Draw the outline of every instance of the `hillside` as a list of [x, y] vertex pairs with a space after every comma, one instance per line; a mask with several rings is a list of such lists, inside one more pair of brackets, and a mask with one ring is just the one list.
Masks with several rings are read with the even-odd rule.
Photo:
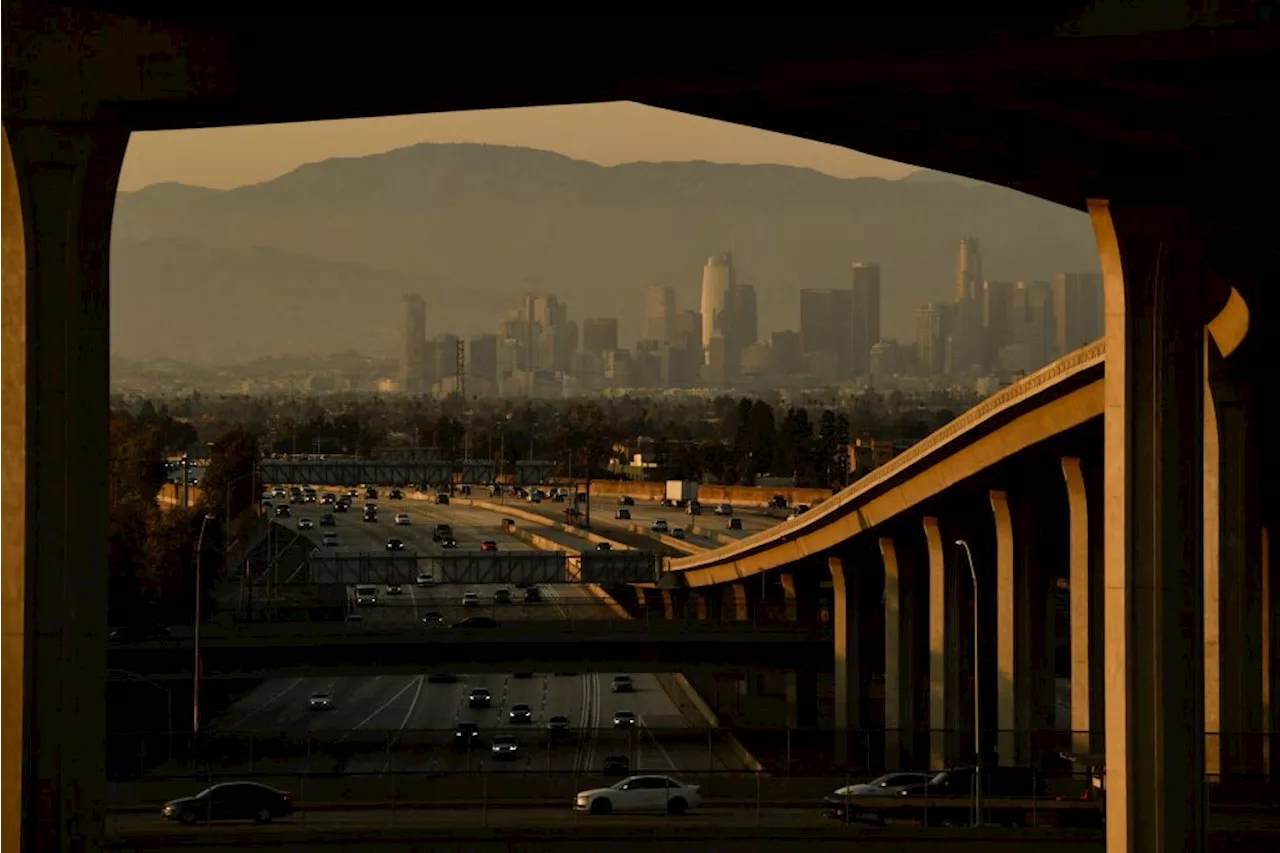
[[221, 191], [167, 184], [119, 195], [115, 225], [113, 350], [130, 357], [163, 346], [140, 335], [161, 317], [185, 314], [182, 332], [196, 361], [236, 352], [248, 358], [282, 349], [279, 341], [323, 337], [318, 353], [349, 345], [376, 354], [367, 339], [400, 329], [399, 295], [414, 288], [427, 298], [429, 333], [490, 331], [526, 289], [555, 292], [569, 304], [571, 319], [618, 315], [627, 346], [642, 332], [643, 287], [656, 282], [675, 286], [680, 308], [697, 307], [702, 265], [710, 254], [733, 249], [740, 280], [757, 286], [762, 337], [776, 329], [797, 327], [799, 288], [847, 286], [852, 261], [878, 261], [882, 264], [884, 333], [912, 340], [918, 303], [952, 294], [957, 245], [969, 233], [982, 240], [988, 279], [1046, 279], [1058, 270], [1095, 270], [1099, 262], [1086, 215], [1000, 188], [924, 175], [899, 181], [838, 179], [807, 169], [704, 163], [635, 163], [605, 168], [545, 151], [471, 144], [424, 144], [369, 157], [331, 160], [305, 166], [266, 183]]

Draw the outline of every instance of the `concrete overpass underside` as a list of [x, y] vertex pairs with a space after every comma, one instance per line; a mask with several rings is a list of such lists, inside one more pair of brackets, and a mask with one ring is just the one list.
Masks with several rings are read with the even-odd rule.
[[[1106, 378], [1103, 389], [1101, 585], [1104, 657], [1103, 698], [1110, 852], [1205, 848], [1205, 726], [1215, 712], [1251, 730], [1277, 730], [1275, 562], [1261, 529], [1275, 530], [1275, 501], [1259, 484], [1258, 470], [1274, 470], [1272, 403], [1261, 378], [1277, 274], [1276, 132], [1271, 109], [1280, 40], [1270, 3], [1054, 2], [929, 14], [910, 6], [851, 12], [842, 28], [740, 17], [708, 27], [631, 20], [625, 37], [582, 37], [582, 22], [454, 18], [411, 27], [370, 9], [277, 18], [212, 3], [44, 3], [10, 0], [4, 5], [4, 417], [5, 717], [5, 778], [4, 825], [20, 827], [23, 850], [60, 851], [90, 848], [102, 838], [107, 498], [109, 245], [116, 184], [130, 131], [626, 99], [815, 139], [1011, 187], [1091, 214], [1102, 260], [1107, 310]], [[931, 603], [951, 616], [929, 620], [929, 720], [949, 715], [962, 648], [948, 627], [965, 617], [938, 577], [949, 536], [942, 514], [924, 528]], [[825, 560], [833, 588], [845, 596], [863, 582], [854, 562], [860, 547], [815, 538], [795, 560]], [[999, 579], [1016, 567], [1016, 506], [988, 492]], [[1236, 289], [1249, 315], [1237, 340], [1205, 332]], [[1071, 523], [1072, 589], [1094, 545]], [[997, 639], [997, 667], [1018, 679], [1020, 646]], [[997, 617], [1020, 607], [1015, 584], [996, 585]], [[836, 623], [838, 661], [854, 636], [848, 607]], [[999, 689], [998, 721], [1017, 717], [1017, 693]], [[1216, 666], [1222, 685], [1216, 712], [1205, 696]]]

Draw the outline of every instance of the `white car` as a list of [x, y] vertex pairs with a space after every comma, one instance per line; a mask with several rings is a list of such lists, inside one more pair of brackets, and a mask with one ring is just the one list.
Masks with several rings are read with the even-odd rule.
[[314, 526], [312, 519], [304, 517], [299, 519], [297, 522], [297, 530], [311, 530]]
[[325, 692], [313, 692], [309, 698], [309, 706], [311, 710], [332, 710], [332, 699], [330, 694]]
[[905, 789], [928, 783], [936, 774], [916, 772], [899, 772], [885, 775], [866, 783], [850, 785], [839, 788], [833, 794], [838, 797], [895, 796]]
[[416, 584], [420, 587], [426, 587], [432, 585], [434, 582], [433, 574], [429, 572], [422, 572], [417, 575]]
[[519, 756], [519, 746], [515, 736], [507, 734], [501, 734], [494, 737], [491, 746], [491, 752], [494, 759], [499, 760], [513, 760]]
[[399, 513], [395, 515], [394, 522], [397, 525], [410, 525], [411, 523], [410, 516], [406, 513]]
[[610, 787], [586, 790], [578, 793], [575, 799], [575, 810], [598, 814], [607, 814], [615, 812], [666, 812], [672, 814], [682, 814], [689, 809], [696, 808], [702, 804], [698, 785], [690, 785], [672, 777], [656, 775], [630, 776]]
[[654, 521], [651, 526], [651, 531], [658, 533], [666, 533], [669, 529], [667, 521], [661, 518]]
[[339, 544], [337, 534], [334, 532], [324, 532], [322, 540], [322, 544], [325, 546], [336, 546]]
[[462, 601], [462, 607], [479, 607], [481, 603], [477, 592], [465, 592]]

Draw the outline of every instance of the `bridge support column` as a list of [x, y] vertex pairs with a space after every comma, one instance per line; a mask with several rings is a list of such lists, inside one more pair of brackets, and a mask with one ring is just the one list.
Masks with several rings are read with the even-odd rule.
[[884, 568], [884, 717], [885, 739], [884, 766], [886, 770], [900, 769], [914, 754], [916, 669], [914, 665], [916, 644], [913, 617], [917, 607], [912, 605], [910, 580], [904, 577], [905, 561], [901, 559], [893, 538], [883, 537], [878, 540]]
[[59, 852], [100, 848], [104, 829], [107, 558], [104, 547], [108, 534], [108, 268], [111, 225], [117, 181], [128, 137], [128, 130], [107, 124], [33, 124], [6, 119], [4, 123], [3, 287], [4, 443], [3, 537], [4, 603], [4, 823], [14, 829], [15, 849]]
[[788, 729], [813, 729], [817, 727], [818, 709], [818, 680], [816, 670], [804, 669], [798, 671], [788, 672], [786, 676], [786, 693], [788, 716], [787, 723]]
[[955, 627], [949, 599], [956, 599], [955, 591], [948, 588], [945, 555], [939, 519], [925, 516], [923, 523], [927, 548], [928, 570], [929, 684], [930, 765], [932, 769], [942, 770], [947, 763], [949, 737], [957, 722], [957, 691], [954, 683], [956, 674], [958, 651], [954, 644]]
[[1163, 207], [1124, 207], [1091, 200], [1088, 205], [1102, 260], [1106, 310], [1105, 457], [1105, 559], [1107, 844], [1109, 853], [1205, 850], [1204, 724], [1203, 477], [1205, 290], [1209, 234], [1201, 221], [1187, 210]]
[[696, 590], [689, 592], [689, 603], [692, 608], [694, 617], [698, 620], [703, 621], [708, 620], [709, 608], [709, 601], [706, 593]]
[[[1205, 397], [1204, 500], [1205, 688], [1206, 772], [1211, 775], [1257, 775], [1263, 770], [1262, 621], [1261, 513], [1258, 451], [1247, 390], [1241, 382], [1210, 381]], [[1206, 366], [1211, 376], [1222, 369], [1222, 358], [1212, 340], [1206, 340]]]
[[664, 618], [668, 620], [674, 619], [676, 615], [675, 593], [671, 590], [663, 588], [660, 592]]
[[732, 606], [732, 618], [736, 621], [747, 621], [751, 619], [749, 595], [746, 586], [741, 582], [730, 584], [730, 591]]
[[794, 623], [798, 621], [799, 615], [795, 575], [791, 572], [783, 572], [780, 576], [780, 581], [784, 597], [784, 617], [787, 622]]
[[996, 565], [996, 591], [997, 648], [996, 652], [997, 740], [997, 753], [1000, 765], [1012, 765], [1018, 760], [1017, 703], [1016, 687], [1019, 676], [1017, 665], [1017, 649], [1022, 639], [1020, 629], [1022, 620], [1016, 606], [1020, 583], [1014, 572], [1014, 547], [1012, 522], [1007, 493], [1000, 491], [993, 491], [988, 494], [994, 517]]
[[1277, 606], [1276, 592], [1280, 579], [1280, 565], [1273, 561], [1270, 544], [1270, 532], [1272, 528], [1268, 526], [1261, 530], [1262, 595], [1263, 609], [1262, 640], [1263, 696], [1263, 727], [1266, 743], [1264, 747], [1264, 770], [1272, 779], [1280, 770], [1280, 606]]
[[1095, 536], [1090, 514], [1098, 515], [1096, 506], [1091, 508], [1081, 458], [1068, 457], [1061, 460], [1067, 493], [1069, 520], [1068, 545], [1070, 612], [1069, 618], [1072, 751], [1078, 755], [1093, 754], [1101, 748], [1099, 729], [1102, 722], [1101, 704], [1102, 688], [1099, 663], [1101, 647], [1095, 636], [1102, 624], [1098, 585], [1094, 579], [1092, 556]]
[[861, 602], [859, 594], [862, 580], [860, 569], [841, 557], [829, 557], [828, 562], [834, 593], [834, 656], [835, 678], [834, 715], [835, 759], [838, 764], [847, 764], [851, 758], [851, 735], [864, 728], [864, 709], [868, 680], [862, 676], [866, 668], [861, 649]]

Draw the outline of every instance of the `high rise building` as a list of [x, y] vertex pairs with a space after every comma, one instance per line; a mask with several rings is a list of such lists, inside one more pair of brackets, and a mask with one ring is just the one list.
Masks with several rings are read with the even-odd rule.
[[450, 333], [443, 333], [435, 336], [435, 359], [434, 382], [438, 383], [448, 378], [457, 377], [457, 352], [458, 336]]
[[470, 337], [469, 345], [469, 357], [468, 372], [471, 377], [488, 381], [496, 381], [498, 376], [498, 359], [499, 335], [490, 333]]
[[989, 369], [998, 365], [1000, 349], [1014, 342], [1013, 313], [1013, 300], [1014, 286], [1013, 282], [985, 281], [983, 285], [982, 298], [984, 345], [984, 366]]
[[425, 304], [421, 296], [414, 294], [404, 295], [405, 309], [404, 348], [401, 389], [409, 393], [423, 393], [429, 389], [429, 384], [426, 380], [427, 367], [424, 355], [426, 332]]
[[725, 313], [730, 290], [736, 282], [736, 277], [731, 253], [723, 253], [708, 259], [703, 271], [701, 298], [702, 327], [700, 343], [705, 352], [714, 331], [724, 332]]
[[961, 240], [957, 264], [956, 295], [956, 301], [978, 298], [981, 284], [984, 280], [982, 257], [978, 238], [968, 237]]
[[870, 373], [870, 349], [880, 341], [880, 266], [874, 263], [854, 263], [852, 271], [851, 368], [852, 375], [859, 378]]
[[1100, 339], [1105, 334], [1101, 276], [1095, 273], [1057, 273], [1052, 284], [1055, 330], [1054, 338], [1058, 356]]
[[801, 334], [795, 331], [783, 330], [773, 332], [771, 338], [771, 364], [774, 371], [779, 375], [784, 376], [802, 373], [805, 368], [804, 354]]
[[956, 297], [947, 347], [949, 355], [946, 373], [960, 373], [982, 368], [987, 355], [984, 341], [983, 310], [981, 286], [983, 281], [983, 261], [978, 240], [969, 236], [961, 241], [957, 262]]
[[917, 352], [918, 368], [922, 376], [937, 376], [943, 373], [946, 365], [946, 356], [945, 343], [949, 334], [947, 319], [948, 307], [936, 302], [927, 302], [919, 308], [917, 316]]
[[616, 318], [590, 318], [583, 321], [582, 326], [582, 349], [601, 357], [607, 352], [618, 349], [618, 322]]
[[676, 301], [674, 287], [662, 285], [650, 285], [647, 292], [646, 305], [646, 321], [645, 338], [670, 344], [675, 342]]
[[1014, 284], [1012, 311], [1015, 343], [1021, 346], [1025, 353], [1028, 366], [1024, 369], [1035, 370], [1052, 360], [1055, 346], [1053, 338], [1055, 328], [1051, 287], [1048, 282], [1029, 282], [1021, 281]]
[[851, 365], [852, 321], [852, 290], [838, 289], [801, 289], [800, 294], [800, 326], [801, 344], [806, 360], [817, 354], [825, 354], [830, 358], [832, 371], [835, 379], [840, 380], [849, 378]]
[[730, 337], [739, 349], [744, 348], [758, 342], [759, 338], [757, 296], [754, 286], [749, 284], [736, 284], [731, 290], [731, 333]]
[[675, 339], [672, 344], [678, 347], [697, 351], [701, 362], [702, 342], [702, 316], [699, 312], [691, 310], [684, 310], [677, 314], [675, 324]]

